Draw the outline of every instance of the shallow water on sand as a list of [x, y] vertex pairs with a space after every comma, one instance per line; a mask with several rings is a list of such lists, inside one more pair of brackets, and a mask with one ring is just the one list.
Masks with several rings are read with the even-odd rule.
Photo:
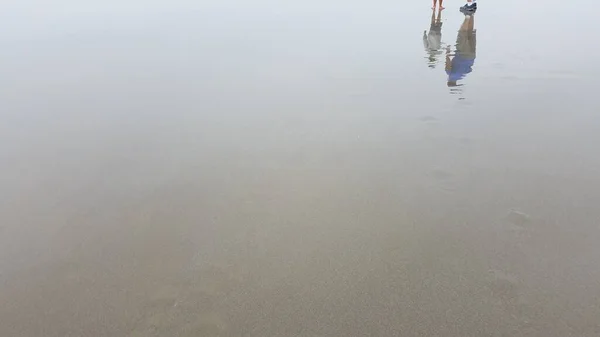
[[[428, 2], [311, 0], [284, 4], [276, 1], [107, 1], [99, 2], [26, 0], [4, 4], [0, 17], [0, 136], [0, 336], [14, 336], [600, 336], [600, 167], [597, 87], [600, 70], [591, 41], [597, 36], [592, 11], [564, 11], [564, 2], [550, 0], [541, 7], [521, 1], [481, 2], [469, 32], [477, 38], [464, 40], [457, 34], [465, 18], [449, 0], [431, 38], [431, 12]], [[459, 80], [449, 85], [449, 72]]]

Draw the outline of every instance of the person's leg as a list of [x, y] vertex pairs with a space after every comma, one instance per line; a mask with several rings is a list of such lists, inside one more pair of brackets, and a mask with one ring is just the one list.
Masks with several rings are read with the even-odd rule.
[[442, 10], [446, 8], [444, 7], [443, 6], [443, 0], [439, 0], [439, 9]]
[[437, 0], [433, 0], [432, 10], [433, 8], [434, 10], [437, 6]]

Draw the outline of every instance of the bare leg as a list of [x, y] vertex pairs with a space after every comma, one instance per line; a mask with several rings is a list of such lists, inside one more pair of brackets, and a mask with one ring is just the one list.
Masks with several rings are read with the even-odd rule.
[[439, 9], [442, 10], [446, 8], [444, 7], [443, 6], [443, 0], [439, 0]]
[[432, 9], [435, 9], [437, 6], [437, 0], [433, 0], [433, 4]]

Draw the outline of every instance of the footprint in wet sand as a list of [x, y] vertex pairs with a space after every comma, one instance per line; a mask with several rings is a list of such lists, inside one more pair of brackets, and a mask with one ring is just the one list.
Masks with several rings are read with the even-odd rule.
[[452, 193], [456, 191], [456, 182], [451, 178], [454, 178], [454, 174], [451, 173], [442, 169], [433, 169], [428, 175], [431, 179], [436, 187], [446, 192]]
[[183, 275], [169, 284], [161, 285], [149, 294], [147, 303], [128, 337], [171, 336], [187, 336], [191, 337], [200, 336], [225, 336], [227, 326], [219, 316], [219, 303], [239, 282], [229, 267], [211, 264], [197, 270], [190, 270], [188, 275]]
[[458, 139], [458, 140], [461, 145], [466, 145], [464, 146], [471, 145], [474, 143], [474, 140], [470, 138], [466, 137], [462, 137]]
[[418, 119], [421, 121], [427, 123], [433, 123], [438, 121], [438, 118], [431, 116], [427, 115], [429, 116], [424, 116]]
[[221, 265], [212, 264], [190, 271], [190, 273], [182, 282], [183, 284], [191, 289], [197, 289], [210, 292], [216, 295], [223, 295], [229, 292], [239, 284], [243, 282], [244, 275], [235, 268]]
[[166, 285], [157, 289], [149, 298], [149, 306], [156, 307], [160, 308], [165, 307], [170, 307], [176, 304], [181, 293], [181, 289], [172, 285]]
[[433, 169], [435, 170], [431, 171], [429, 175], [433, 178], [437, 180], [444, 181], [449, 179], [453, 177], [453, 174], [449, 172], [442, 169]]
[[490, 270], [489, 275], [488, 287], [493, 297], [503, 302], [503, 303], [514, 302], [519, 299], [519, 282], [517, 277], [498, 270]]
[[196, 320], [186, 325], [182, 329], [177, 335], [181, 337], [220, 337], [227, 336], [227, 325], [218, 315], [214, 314], [208, 314], [197, 318]]
[[[221, 331], [224, 325], [221, 320], [216, 319], [217, 316], [214, 303], [216, 299], [214, 294], [196, 289], [182, 288], [180, 289], [173, 286], [166, 286], [159, 289], [151, 298], [148, 304], [142, 311], [142, 315], [129, 335], [129, 337], [167, 336], [196, 336], [189, 331], [205, 331], [210, 333], [203, 334], [199, 332], [198, 336], [222, 336], [222, 333], [213, 333], [215, 331]], [[198, 322], [192, 329], [188, 326], [190, 322]], [[178, 331], [183, 331], [186, 333], [180, 334], [175, 333]]]
[[516, 210], [511, 210], [507, 215], [505, 218], [506, 221], [512, 225], [520, 228], [524, 228], [528, 226], [531, 222], [531, 217], [527, 214], [523, 212]]

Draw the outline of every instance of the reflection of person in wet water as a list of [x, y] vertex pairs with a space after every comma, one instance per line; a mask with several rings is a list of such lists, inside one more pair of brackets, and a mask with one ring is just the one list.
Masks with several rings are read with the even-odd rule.
[[428, 59], [430, 68], [435, 68], [435, 64], [437, 63], [437, 57], [442, 54], [441, 48], [442, 44], [441, 40], [442, 36], [441, 29], [442, 29], [441, 12], [441, 8], [437, 13], [437, 18], [435, 9], [433, 9], [431, 17], [431, 21], [429, 33], [428, 34], [426, 30], [423, 34], [423, 41], [425, 49], [429, 55]]
[[451, 58], [450, 50], [449, 46], [446, 52], [446, 71], [448, 75], [447, 85], [450, 87], [458, 86], [457, 82], [462, 79], [471, 72], [476, 56], [476, 32], [474, 29], [474, 15], [466, 15], [463, 23], [458, 33], [455, 56]]

